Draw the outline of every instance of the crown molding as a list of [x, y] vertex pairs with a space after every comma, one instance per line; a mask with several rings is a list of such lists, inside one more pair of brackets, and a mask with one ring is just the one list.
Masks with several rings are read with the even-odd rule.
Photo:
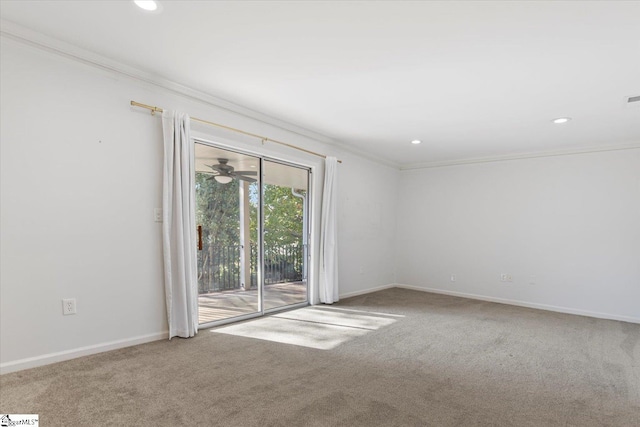
[[442, 167], [460, 165], [495, 162], [535, 158], [575, 155], [601, 152], [625, 150], [640, 149], [640, 142], [635, 142], [625, 144], [609, 145], [598, 147], [587, 147], [583, 148], [549, 151], [531, 152], [525, 153], [462, 159], [445, 161], [416, 163], [406, 164], [400, 165], [400, 171]]
[[38, 32], [4, 19], [0, 19], [0, 36], [9, 39], [109, 72], [137, 81], [152, 85], [172, 93], [218, 108], [223, 109], [239, 116], [263, 123], [335, 148], [340, 151], [353, 154], [369, 160], [399, 170], [400, 165], [377, 155], [360, 150], [350, 146], [346, 142], [334, 139], [323, 134], [271, 116], [199, 90], [178, 83], [156, 74], [150, 73], [77, 46]]

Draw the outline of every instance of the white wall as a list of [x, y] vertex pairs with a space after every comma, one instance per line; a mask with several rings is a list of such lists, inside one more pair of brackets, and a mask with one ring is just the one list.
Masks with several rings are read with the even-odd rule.
[[395, 283], [394, 264], [396, 249], [395, 242], [398, 176], [400, 172], [366, 160], [357, 160], [346, 153], [344, 158], [349, 167], [339, 169], [340, 173], [338, 206], [339, 210], [338, 228], [339, 238], [339, 280], [341, 297], [359, 294]]
[[[3, 37], [1, 47], [1, 163], [0, 368], [4, 372], [124, 345], [167, 337], [161, 261], [161, 225], [153, 220], [153, 208], [161, 206], [161, 121], [144, 110], [129, 107], [129, 100], [185, 111], [196, 117], [212, 120], [341, 158], [344, 162], [339, 168], [341, 293], [351, 293], [393, 282], [393, 274], [381, 260], [392, 256], [395, 225], [395, 205], [383, 205], [379, 200], [393, 197], [399, 171], [296, 134], [110, 71], [105, 70]], [[267, 144], [228, 132], [194, 126], [194, 135], [310, 166], [314, 171], [314, 224], [318, 225], [323, 161], [291, 149]], [[61, 298], [77, 298], [78, 315], [62, 317]], [[379, 226], [375, 233], [368, 230], [370, 225]], [[317, 235], [313, 243], [317, 251]]]
[[[398, 213], [398, 234], [397, 281], [401, 284], [442, 292], [467, 294], [526, 305], [640, 322], [640, 149], [628, 150], [445, 167], [401, 172]], [[512, 274], [513, 283], [499, 282], [500, 273]], [[451, 273], [457, 274], [457, 282], [450, 282]]]

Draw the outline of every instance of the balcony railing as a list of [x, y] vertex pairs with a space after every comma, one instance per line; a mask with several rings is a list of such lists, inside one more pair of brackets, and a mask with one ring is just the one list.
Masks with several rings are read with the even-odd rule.
[[[241, 266], [241, 252], [242, 248], [239, 244], [226, 246], [204, 244], [202, 251], [198, 251], [198, 289], [200, 294], [228, 290], [240, 289], [243, 281]], [[280, 283], [301, 281], [303, 277], [304, 264], [303, 245], [299, 244], [275, 245], [269, 245], [265, 244], [264, 248], [265, 272], [264, 270], [265, 285]], [[257, 274], [258, 252], [257, 247], [252, 244], [250, 250], [249, 262], [250, 270], [249, 284], [251, 288], [256, 288], [258, 284]]]

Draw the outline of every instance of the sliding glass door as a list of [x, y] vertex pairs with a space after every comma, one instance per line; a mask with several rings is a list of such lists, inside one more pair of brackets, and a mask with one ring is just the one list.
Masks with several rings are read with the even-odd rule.
[[258, 197], [260, 185], [260, 158], [241, 154], [202, 144], [196, 142], [195, 147], [196, 219], [198, 243], [197, 257], [199, 302], [199, 323], [202, 324], [261, 312], [260, 287], [258, 281]]
[[195, 183], [198, 248], [197, 255], [199, 303], [199, 321], [201, 325], [236, 318], [245, 318], [294, 305], [308, 303], [307, 278], [308, 250], [308, 216], [309, 170], [299, 167], [228, 150], [201, 143], [195, 143]]
[[307, 206], [309, 170], [286, 164], [265, 160], [263, 178], [264, 234], [264, 310], [270, 310], [308, 301], [307, 270], [308, 253]]

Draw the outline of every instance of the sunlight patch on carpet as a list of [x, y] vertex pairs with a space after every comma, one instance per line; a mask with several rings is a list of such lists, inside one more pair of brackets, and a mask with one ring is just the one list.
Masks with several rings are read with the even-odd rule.
[[303, 309], [295, 310], [279, 314], [272, 316], [278, 318], [294, 320], [299, 320], [333, 325], [373, 330], [389, 325], [395, 321], [395, 319], [367, 314], [356, 314], [352, 312], [348, 312], [333, 310], [330, 311], [318, 308], [309, 307]]
[[372, 315], [366, 312], [354, 313], [335, 310], [327, 310], [311, 307], [291, 311], [238, 324], [213, 329], [212, 332], [258, 339], [324, 350], [330, 350], [350, 340], [364, 335], [380, 328], [394, 323], [397, 319], [383, 315]]

